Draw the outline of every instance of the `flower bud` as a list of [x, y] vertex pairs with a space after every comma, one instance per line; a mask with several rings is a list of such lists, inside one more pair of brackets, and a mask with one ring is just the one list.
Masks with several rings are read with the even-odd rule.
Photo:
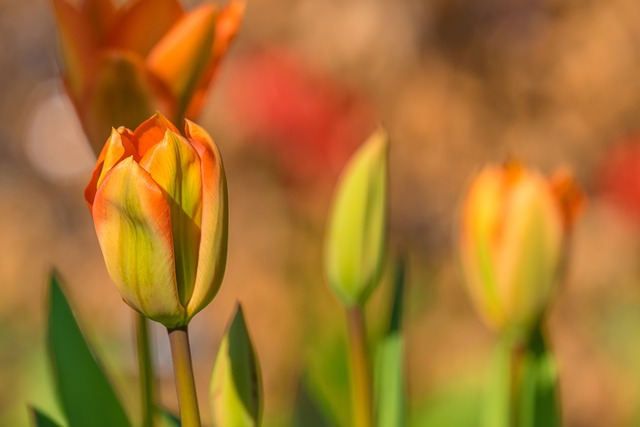
[[330, 285], [338, 296], [347, 307], [362, 305], [381, 277], [386, 249], [386, 229], [388, 170], [388, 138], [385, 132], [381, 129], [372, 134], [352, 157], [339, 180], [330, 213], [325, 249], [326, 271]]
[[459, 235], [461, 263], [469, 292], [476, 307], [485, 321], [498, 331], [511, 330], [527, 332], [540, 318], [547, 307], [560, 271], [566, 250], [568, 235], [584, 199], [571, 177], [565, 170], [549, 181], [536, 171], [526, 169], [518, 163], [509, 163], [502, 167], [490, 166], [483, 169], [471, 182], [462, 207]]
[[158, 113], [132, 131], [125, 128], [114, 129], [99, 158], [91, 180], [85, 192], [107, 269], [126, 303], [141, 314], [170, 328], [186, 325], [192, 317], [212, 300], [222, 281], [226, 262], [228, 217], [226, 181], [220, 153], [209, 135], [201, 127], [190, 121], [186, 122], [186, 139], [162, 114]]
[[259, 367], [252, 343], [248, 333], [241, 306], [239, 304], [232, 321], [222, 340], [216, 359], [210, 385], [210, 391], [211, 405], [215, 426], [236, 427], [256, 427], [260, 425], [262, 409], [262, 393]]

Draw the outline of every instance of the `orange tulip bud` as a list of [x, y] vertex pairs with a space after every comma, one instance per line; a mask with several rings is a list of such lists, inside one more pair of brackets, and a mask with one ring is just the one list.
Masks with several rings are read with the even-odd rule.
[[108, 271], [126, 303], [145, 316], [172, 328], [186, 325], [192, 317], [211, 301], [219, 288], [224, 273], [227, 249], [227, 194], [224, 170], [218, 149], [208, 134], [200, 127], [188, 120], [186, 124], [186, 139], [162, 114], [158, 113], [132, 131], [122, 127], [113, 131], [102, 151], [85, 194]]
[[565, 170], [549, 181], [536, 171], [526, 169], [519, 163], [510, 163], [501, 167], [491, 166], [485, 168], [473, 179], [463, 203], [459, 232], [461, 262], [469, 292], [476, 307], [486, 322], [498, 331], [511, 330], [528, 331], [540, 318], [547, 307], [556, 282], [565, 252], [567, 237], [582, 204], [583, 197], [572, 178]]
[[177, 0], [132, 0], [117, 10], [111, 0], [81, 0], [78, 6], [70, 0], [52, 0], [59, 32], [62, 58], [65, 69], [65, 86], [95, 152], [99, 153], [112, 125], [135, 126], [158, 109], [177, 123], [187, 115], [193, 118], [200, 114], [206, 94], [219, 64], [238, 29], [243, 16], [244, 4], [241, 0], [233, 0], [219, 11], [212, 3], [206, 3], [190, 12], [185, 12]]

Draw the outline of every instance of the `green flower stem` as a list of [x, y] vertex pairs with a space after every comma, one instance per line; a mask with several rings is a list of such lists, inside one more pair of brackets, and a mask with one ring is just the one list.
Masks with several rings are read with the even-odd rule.
[[347, 309], [347, 315], [350, 362], [352, 409], [352, 427], [373, 427], [372, 390], [372, 386], [370, 364], [364, 317], [362, 309], [358, 305]]
[[154, 371], [151, 347], [151, 340], [149, 332], [149, 321], [139, 313], [135, 313], [136, 319], [136, 339], [140, 381], [141, 402], [142, 410], [142, 427], [154, 427]]
[[187, 327], [185, 326], [174, 329], [168, 329], [169, 338], [173, 362], [174, 373], [182, 427], [201, 427], [191, 357]]

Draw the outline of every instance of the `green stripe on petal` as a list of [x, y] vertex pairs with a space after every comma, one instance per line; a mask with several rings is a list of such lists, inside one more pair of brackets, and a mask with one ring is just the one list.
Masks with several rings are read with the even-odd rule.
[[151, 148], [142, 159], [140, 164], [151, 176], [154, 181], [165, 191], [170, 209], [172, 232], [174, 247], [176, 276], [181, 304], [186, 307], [193, 293], [198, 265], [198, 255], [200, 243], [200, 228], [202, 208], [202, 189], [200, 159], [195, 149], [182, 137], [167, 129], [163, 140]]
[[200, 156], [201, 162], [202, 186], [202, 208], [201, 237], [198, 264], [198, 270], [195, 283], [195, 289], [187, 307], [187, 314], [190, 319], [211, 301], [220, 287], [225, 271], [227, 252], [228, 230], [228, 208], [226, 179], [221, 156], [215, 143], [203, 128], [186, 119], [186, 133], [187, 137]]
[[114, 167], [104, 179], [96, 194], [92, 211], [97, 235], [109, 274], [114, 281], [124, 299], [130, 306], [144, 315], [169, 327], [184, 325], [185, 314], [178, 297], [174, 267], [173, 244], [169, 205], [162, 190], [152, 179], [130, 156]]

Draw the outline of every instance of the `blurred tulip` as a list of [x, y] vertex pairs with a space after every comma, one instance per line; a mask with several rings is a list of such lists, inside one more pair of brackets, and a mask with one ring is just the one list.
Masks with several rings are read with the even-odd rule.
[[111, 0], [81, 0], [79, 6], [69, 0], [52, 0], [58, 27], [62, 59], [65, 69], [65, 86], [95, 153], [99, 153], [112, 125], [133, 127], [158, 110], [178, 123], [185, 117], [195, 118], [201, 111], [208, 88], [213, 79], [219, 63], [238, 29], [244, 12], [244, 2], [235, 0], [220, 10], [208, 2], [189, 12], [184, 11], [178, 0], [134, 0], [117, 9]]
[[224, 273], [227, 250], [227, 196], [226, 181], [220, 153], [211, 138], [201, 127], [190, 121], [186, 122], [186, 139], [162, 114], [158, 113], [132, 131], [122, 127], [113, 131], [102, 151], [85, 194], [108, 271], [126, 303], [145, 316], [172, 328], [186, 325], [192, 317], [211, 301], [219, 288]]
[[256, 427], [260, 425], [262, 410], [262, 391], [259, 365], [247, 328], [241, 306], [239, 304], [232, 321], [221, 342], [216, 359], [210, 385], [211, 406], [215, 426], [236, 427]]
[[560, 271], [569, 233], [582, 205], [583, 197], [570, 174], [562, 171], [549, 181], [536, 171], [527, 169], [514, 162], [501, 167], [487, 166], [473, 180], [463, 202], [460, 225], [460, 251], [462, 266], [469, 292], [476, 307], [486, 322], [499, 331], [511, 330], [528, 332], [540, 318], [547, 307]]
[[347, 307], [361, 306], [380, 279], [382, 273], [386, 248], [386, 230], [388, 163], [388, 138], [385, 132], [380, 129], [373, 134], [354, 155], [346, 167], [338, 183], [330, 213], [326, 242], [326, 270], [330, 285], [338, 296]]
[[610, 148], [604, 154], [602, 162], [598, 171], [597, 180], [598, 187], [605, 200], [622, 212], [632, 221], [640, 225], [640, 133], [626, 137]]

